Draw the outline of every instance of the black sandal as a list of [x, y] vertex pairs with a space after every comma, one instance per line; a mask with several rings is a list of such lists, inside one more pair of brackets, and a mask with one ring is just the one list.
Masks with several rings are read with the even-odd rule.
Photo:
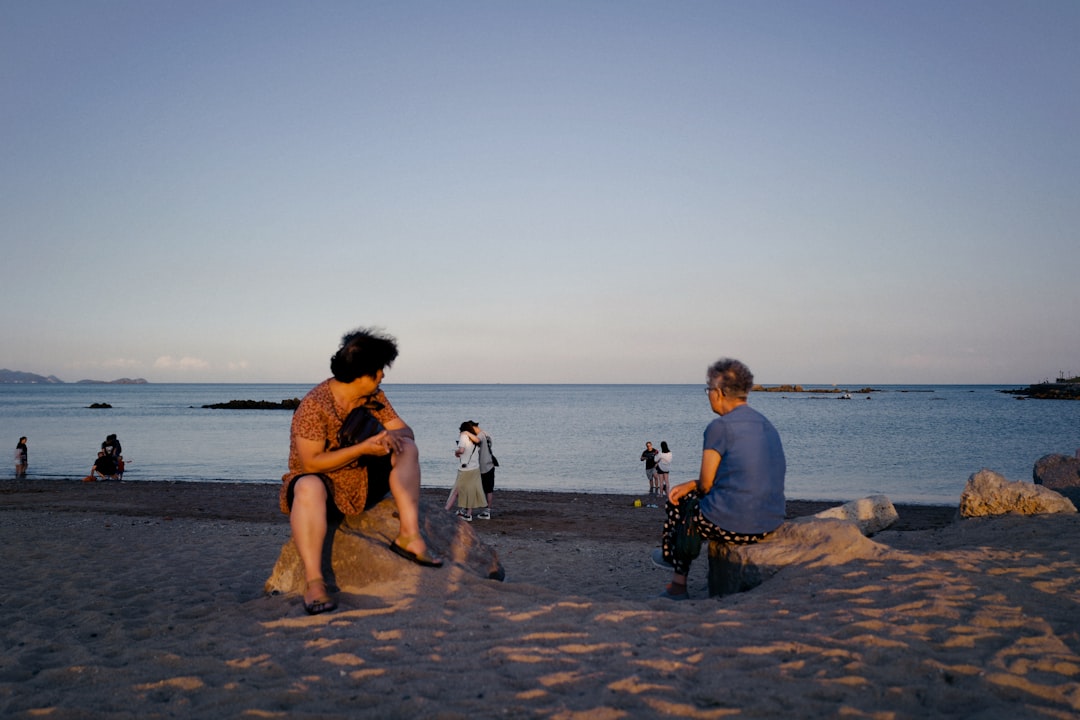
[[[443, 566], [444, 562], [441, 558], [431, 554], [430, 550], [420, 553], [415, 553], [410, 551], [398, 544], [396, 540], [389, 543], [389, 548], [396, 554], [421, 566], [438, 568]], [[414, 538], [410, 537], [407, 539], [411, 540]]]
[[322, 583], [324, 587], [324, 592], [323, 596], [309, 603], [303, 600], [303, 605], [306, 612], [310, 615], [315, 615], [331, 611], [337, 608], [337, 602], [333, 599], [327, 596], [325, 592], [325, 581], [320, 577], [306, 582], [305, 591], [314, 583]]

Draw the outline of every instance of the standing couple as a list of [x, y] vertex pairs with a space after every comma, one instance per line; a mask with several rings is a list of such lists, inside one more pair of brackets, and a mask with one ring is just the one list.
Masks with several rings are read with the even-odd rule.
[[454, 454], [459, 466], [455, 484], [446, 502], [445, 509], [450, 510], [456, 502], [458, 508], [457, 515], [470, 523], [474, 517], [473, 510], [477, 510], [475, 517], [486, 520], [491, 519], [491, 508], [493, 497], [495, 473], [498, 462], [492, 452], [492, 437], [474, 421], [468, 420], [459, 425], [459, 436]]
[[666, 495], [668, 491], [668, 480], [672, 459], [672, 454], [666, 441], [661, 441], [661, 451], [656, 451], [651, 442], [646, 442], [646, 449], [641, 455], [640, 460], [645, 462], [645, 472], [650, 485], [650, 494], [657, 494]]

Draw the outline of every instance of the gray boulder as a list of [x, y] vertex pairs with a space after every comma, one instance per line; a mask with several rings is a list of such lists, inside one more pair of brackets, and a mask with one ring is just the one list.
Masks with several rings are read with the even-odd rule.
[[1077, 513], [1075, 505], [1067, 498], [1044, 486], [1020, 481], [1010, 482], [997, 473], [984, 468], [971, 476], [960, 498], [960, 515], [965, 518], [1013, 514], [1030, 515], [1052, 513]]
[[1075, 504], [1080, 502], [1080, 458], [1059, 454], [1049, 454], [1036, 461], [1033, 470], [1033, 479], [1035, 483], [1051, 489], [1067, 497]]
[[753, 589], [785, 567], [795, 565], [821, 567], [841, 565], [852, 561], [882, 558], [889, 553], [889, 549], [867, 538], [854, 521], [846, 519], [803, 517], [785, 523], [764, 541], [749, 545], [734, 545], [713, 541], [709, 543], [709, 568], [708, 583], [710, 596], [726, 595]]
[[[482, 543], [470, 525], [433, 503], [421, 501], [421, 526], [429, 547], [446, 561], [442, 568], [422, 567], [392, 552], [387, 545], [398, 535], [399, 523], [393, 499], [388, 497], [370, 510], [359, 515], [346, 517], [339, 525], [329, 530], [323, 552], [323, 576], [332, 590], [355, 591], [376, 583], [399, 582], [413, 587], [424, 578], [438, 579], [440, 573], [448, 579], [455, 570], [468, 572], [482, 578], [502, 580], [505, 574], [495, 551]], [[267, 594], [299, 594], [305, 590], [304, 568], [291, 538], [283, 547], [273, 570], [264, 587]]]

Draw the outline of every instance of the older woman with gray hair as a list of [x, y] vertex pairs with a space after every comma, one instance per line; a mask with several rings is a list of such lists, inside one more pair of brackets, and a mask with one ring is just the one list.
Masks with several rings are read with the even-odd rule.
[[673, 571], [672, 578], [660, 597], [675, 600], [688, 599], [687, 577], [693, 556], [677, 551], [676, 537], [680, 527], [696, 530], [701, 538], [736, 544], [747, 544], [761, 541], [782, 524], [786, 512], [784, 490], [786, 462], [779, 434], [770, 421], [746, 403], [753, 384], [753, 375], [744, 363], [724, 357], [708, 368], [706, 391], [712, 411], [718, 415], [705, 429], [700, 473], [698, 479], [672, 486], [668, 492], [667, 515], [662, 534], [662, 547], [653, 551], [653, 563]]

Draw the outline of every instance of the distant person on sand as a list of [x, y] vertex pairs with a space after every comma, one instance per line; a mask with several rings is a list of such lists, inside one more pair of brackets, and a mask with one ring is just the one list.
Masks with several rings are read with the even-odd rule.
[[[380, 502], [390, 492], [401, 523], [397, 537], [389, 543], [389, 549], [414, 563], [439, 568], [444, 562], [430, 550], [420, 530], [419, 511], [421, 476], [418, 451], [412, 429], [397, 415], [380, 386], [386, 370], [398, 356], [396, 341], [392, 337], [373, 330], [362, 329], [346, 334], [330, 363], [332, 377], [316, 386], [303, 398], [293, 416], [290, 437], [289, 470], [283, 477], [279, 500], [281, 509], [289, 514], [293, 540], [304, 567], [306, 583], [302, 604], [310, 615], [335, 609], [338, 603], [330, 597], [322, 573], [322, 553], [329, 522], [339, 522], [343, 515], [359, 514]], [[369, 413], [381, 424], [381, 431], [356, 443], [343, 446], [339, 433], [352, 412]]]
[[473, 509], [483, 508], [487, 506], [481, 479], [479, 445], [479, 439], [475, 433], [476, 424], [472, 421], [464, 421], [459, 427], [459, 435], [454, 454], [458, 467], [455, 483], [447, 500], [446, 509], [448, 510], [456, 503], [458, 507], [457, 515], [468, 522], [474, 521]]
[[21, 479], [25, 478], [28, 465], [28, 456], [27, 437], [23, 436], [19, 440], [16, 446], [14, 455], [15, 473], [15, 479]]
[[649, 490], [650, 494], [658, 493], [657, 479], [656, 481], [655, 468], [656, 464], [655, 459], [658, 452], [647, 440], [645, 450], [641, 453], [640, 461], [645, 461], [645, 472], [649, 485]]
[[750, 544], [762, 540], [781, 525], [785, 516], [784, 486], [786, 462], [779, 434], [769, 420], [746, 403], [754, 377], [747, 366], [737, 360], [723, 358], [708, 368], [706, 390], [711, 408], [718, 416], [706, 427], [699, 479], [673, 486], [668, 493], [667, 517], [662, 534], [662, 547], [653, 551], [653, 563], [673, 571], [671, 582], [659, 597], [675, 600], [688, 599], [687, 576], [693, 557], [681, 556], [674, 551], [678, 527], [685, 521], [698, 530], [702, 538], [736, 544]]
[[672, 459], [672, 454], [666, 441], [662, 441], [660, 451], [656, 457], [655, 475], [659, 494], [665, 494], [668, 492], [668, 482]]

